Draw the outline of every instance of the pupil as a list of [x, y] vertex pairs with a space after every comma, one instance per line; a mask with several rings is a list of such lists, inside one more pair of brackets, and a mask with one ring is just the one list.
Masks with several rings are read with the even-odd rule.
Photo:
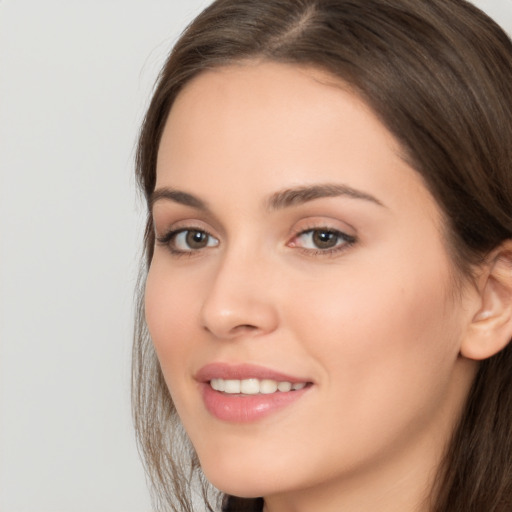
[[196, 231], [192, 230], [187, 233], [186, 240], [188, 246], [192, 248], [201, 248], [206, 246], [207, 240], [207, 235], [200, 231]]
[[325, 231], [315, 231], [313, 235], [313, 240], [315, 245], [320, 248], [331, 248], [335, 246], [337, 242], [337, 238], [336, 234], [331, 232]]

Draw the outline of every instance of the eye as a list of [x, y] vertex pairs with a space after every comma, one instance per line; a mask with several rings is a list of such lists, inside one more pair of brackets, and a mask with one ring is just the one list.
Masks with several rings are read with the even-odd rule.
[[303, 249], [319, 252], [331, 252], [340, 249], [345, 246], [353, 244], [355, 242], [355, 238], [340, 231], [327, 228], [318, 228], [316, 229], [309, 229], [298, 234], [292, 241], [290, 245], [293, 247], [299, 247]]
[[171, 251], [176, 254], [191, 253], [206, 248], [218, 246], [219, 242], [217, 239], [205, 231], [198, 229], [189, 228], [191, 229], [182, 229], [170, 231], [163, 237], [158, 239], [158, 242], [163, 245], [167, 245]]

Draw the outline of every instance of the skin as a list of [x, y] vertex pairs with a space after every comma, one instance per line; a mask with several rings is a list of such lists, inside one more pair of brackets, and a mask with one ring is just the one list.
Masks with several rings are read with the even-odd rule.
[[[184, 235], [156, 245], [146, 287], [146, 319], [171, 396], [208, 479], [222, 491], [241, 496], [264, 496], [266, 511], [424, 512], [433, 477], [477, 369], [475, 362], [460, 356], [460, 350], [481, 300], [476, 288], [455, 282], [455, 270], [446, 247], [441, 211], [419, 176], [402, 158], [399, 144], [364, 103], [338, 81], [316, 70], [265, 62], [253, 62], [202, 73], [180, 93], [167, 120], [158, 155], [156, 190], [170, 188], [190, 194], [209, 206], [207, 210], [161, 197], [153, 205], [156, 236], [161, 239], [171, 230], [196, 229], [209, 233], [205, 247], [187, 246]], [[194, 376], [201, 367], [210, 362], [251, 363], [312, 381], [310, 390], [291, 405], [256, 422], [244, 424], [222, 421], [207, 412]], [[359, 191], [361, 198], [343, 194], [269, 209], [269, 197], [286, 189], [326, 184], [341, 185]], [[316, 247], [311, 234], [327, 230], [345, 232], [350, 238], [336, 237], [334, 251]]]

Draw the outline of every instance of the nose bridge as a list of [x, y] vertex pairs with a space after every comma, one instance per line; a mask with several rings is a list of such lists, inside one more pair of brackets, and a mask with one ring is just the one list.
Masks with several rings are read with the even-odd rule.
[[219, 259], [207, 294], [202, 305], [201, 314], [204, 328], [218, 338], [233, 338], [242, 334], [250, 334], [254, 335], [267, 333], [273, 331], [277, 326], [277, 309], [272, 297], [272, 272], [268, 260], [259, 253], [254, 251], [250, 244], [239, 243], [235, 246], [228, 248]]

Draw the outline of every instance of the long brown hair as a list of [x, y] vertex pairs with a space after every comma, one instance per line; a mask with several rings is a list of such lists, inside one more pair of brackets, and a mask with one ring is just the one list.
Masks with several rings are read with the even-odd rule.
[[[161, 73], [140, 134], [137, 158], [137, 180], [147, 200], [155, 188], [157, 152], [163, 128], [175, 98], [191, 79], [204, 70], [252, 59], [318, 67], [341, 79], [366, 102], [399, 142], [411, 166], [420, 173], [444, 214], [449, 248], [460, 274], [469, 278], [471, 266], [506, 239], [512, 238], [512, 42], [489, 17], [464, 0], [217, 0], [195, 19], [176, 44]], [[433, 512], [510, 512], [512, 507], [512, 345], [481, 365], [431, 495]], [[141, 277], [133, 359], [133, 409], [139, 443], [153, 487], [156, 506], [166, 510], [192, 511], [190, 484], [196, 477], [204, 483], [196, 457], [181, 428], [144, 322], [143, 291], [145, 276], [152, 259], [154, 236], [152, 219], [149, 211], [144, 241], [145, 257]]]

